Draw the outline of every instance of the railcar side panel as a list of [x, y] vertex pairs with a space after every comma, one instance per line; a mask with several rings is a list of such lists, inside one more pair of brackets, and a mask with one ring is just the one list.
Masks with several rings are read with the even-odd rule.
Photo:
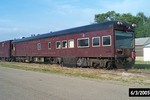
[[[15, 43], [16, 52], [12, 54], [14, 54], [14, 56], [19, 56], [23, 57], [30, 56], [35, 57], [33, 56], [40, 57], [63, 57], [65, 56], [72, 57], [70, 56], [75, 57], [113, 57], [114, 55], [114, 51], [113, 30], [111, 29], [107, 30], [96, 31], [83, 33], [78, 33], [70, 35], [66, 35], [57, 37], [52, 37], [41, 39], [30, 41]], [[89, 40], [89, 46], [87, 47], [81, 47], [83, 48], [78, 47], [78, 39], [85, 39], [83, 38], [88, 38]], [[110, 36], [111, 38], [111, 45], [109, 46], [103, 46], [103, 36]], [[92, 44], [92, 38], [95, 37], [100, 37], [100, 46], [97, 47], [93, 47]], [[74, 48], [69, 48], [68, 45], [68, 41], [70, 40], [74, 40]], [[67, 48], [63, 48], [62, 45], [62, 41], [67, 41]], [[56, 42], [60, 42], [61, 44], [61, 46], [58, 50], [56, 47]], [[50, 42], [51, 44], [51, 48], [48, 48], [48, 43]], [[40, 45], [39, 49], [38, 47], [38, 42]]]

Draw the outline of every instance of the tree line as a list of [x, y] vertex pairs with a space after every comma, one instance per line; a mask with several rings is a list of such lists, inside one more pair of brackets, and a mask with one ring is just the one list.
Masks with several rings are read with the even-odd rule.
[[133, 15], [130, 13], [122, 13], [124, 14], [117, 13], [114, 11], [109, 11], [105, 13], [97, 14], [95, 16], [95, 22], [99, 22], [113, 20], [123, 20], [128, 22], [132, 24], [134, 24], [132, 23], [136, 24], [136, 30], [135, 28], [136, 36], [137, 37], [150, 37], [150, 17], [145, 15], [143, 12], [140, 12], [135, 15]]

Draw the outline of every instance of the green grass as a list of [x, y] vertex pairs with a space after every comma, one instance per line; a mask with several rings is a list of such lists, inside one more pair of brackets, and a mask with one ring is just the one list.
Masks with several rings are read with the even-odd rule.
[[136, 61], [135, 64], [134, 68], [137, 69], [141, 69], [150, 70], [150, 62], [146, 61], [147, 62], [141, 61]]
[[3, 67], [13, 68], [18, 69], [26, 70], [38, 72], [52, 73], [61, 73], [61, 71], [56, 69], [52, 69], [42, 68], [36, 68], [22, 65], [19, 65], [19, 63], [12, 63], [4, 62], [0, 62], [0, 65]]
[[41, 67], [38, 65], [43, 65], [41, 64], [35, 64], [37, 65], [40, 67], [35, 68], [34, 67], [26, 66], [22, 65], [22, 62], [21, 64], [17, 63], [1, 62], [0, 63], [1, 68], [2, 67], [6, 67], [19, 69], [32, 71], [39, 72], [50, 73], [63, 74], [73, 76], [90, 77], [88, 78], [99, 78], [95, 76], [97, 75], [85, 73], [83, 73], [79, 71], [71, 69], [71, 67], [69, 70], [64, 68], [65, 69], [61, 68], [63, 69], [59, 68], [52, 68], [54, 67], [50, 68], [43, 68]]
[[[131, 75], [127, 76], [122, 75], [122, 73], [117, 74], [113, 72], [114, 73], [109, 73], [109, 71], [102, 70], [102, 71], [98, 69], [88, 69], [84, 68], [86, 69], [74, 68], [69, 68], [52, 65], [46, 64], [34, 64], [22, 63], [6, 62], [0, 62], [0, 67], [6, 67], [18, 69], [27, 70], [31, 71], [47, 73], [58, 74], [70, 76], [80, 77], [96, 79], [104, 80], [108, 80], [117, 81], [125, 83], [129, 83], [133, 84], [134, 83], [146, 85], [150, 85], [150, 78], [145, 77], [129, 76]], [[140, 62], [139, 64], [141, 64]]]

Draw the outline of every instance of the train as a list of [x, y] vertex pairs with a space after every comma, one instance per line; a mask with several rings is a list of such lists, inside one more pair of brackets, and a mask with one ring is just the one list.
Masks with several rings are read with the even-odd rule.
[[99, 23], [96, 23], [88, 25], [72, 28], [59, 31], [51, 32], [34, 36], [28, 37], [24, 37], [20, 39], [9, 40], [1, 42], [0, 43], [0, 60], [10, 61], [25, 62], [37, 62], [42, 63], [59, 64], [63, 66], [76, 67], [85, 67], [104, 68], [108, 69], [117, 68], [132, 68], [133, 65], [134, 67], [135, 59], [135, 25], [133, 24], [127, 23], [129, 22], [114, 20], [116, 21], [107, 21]]

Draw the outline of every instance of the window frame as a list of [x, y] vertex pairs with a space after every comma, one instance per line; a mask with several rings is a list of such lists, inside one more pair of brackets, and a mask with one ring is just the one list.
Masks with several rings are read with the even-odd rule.
[[[101, 45], [101, 40], [100, 36], [95, 36], [97, 37], [92, 37], [92, 47], [100, 47]], [[94, 45], [96, 46], [93, 45], [94, 41], [93, 42], [94, 38], [99, 38], [99, 45]]]
[[[86, 48], [90, 47], [90, 39], [88, 38], [78, 38], [77, 41], [77, 47], [80, 48]], [[78, 40], [79, 41], [80, 40], [84, 40], [82, 39], [88, 39], [88, 46], [79, 46]]]
[[15, 44], [12, 44], [12, 50], [15, 51]]
[[[60, 41], [56, 41], [56, 49], [57, 49], [61, 49], [61, 41]], [[60, 47], [58, 48], [57, 47], [57, 43], [59, 42], [60, 43]]]
[[3, 47], [5, 47], [5, 43], [3, 41], [2, 46]]
[[[74, 39], [70, 39], [69, 41], [68, 39], [68, 48], [74, 48], [75, 46], [75, 44]], [[73, 41], [73, 47], [70, 46], [70, 41]]]
[[[63, 40], [62, 43], [62, 49], [64, 49], [68, 48], [68, 45], [67, 40]], [[64, 47], [63, 46], [63, 42], [66, 42], [67, 45]]]
[[[48, 42], [48, 49], [51, 49], [51, 42]], [[50, 44], [50, 45], [49, 45]], [[50, 46], [50, 47], [49, 47]]]
[[[105, 35], [107, 36], [102, 36], [102, 46], [111, 46], [112, 44], [112, 42], [111, 35]], [[110, 44], [108, 45], [104, 45], [104, 37], [110, 37]]]
[[41, 43], [37, 43], [37, 50], [41, 50]]

